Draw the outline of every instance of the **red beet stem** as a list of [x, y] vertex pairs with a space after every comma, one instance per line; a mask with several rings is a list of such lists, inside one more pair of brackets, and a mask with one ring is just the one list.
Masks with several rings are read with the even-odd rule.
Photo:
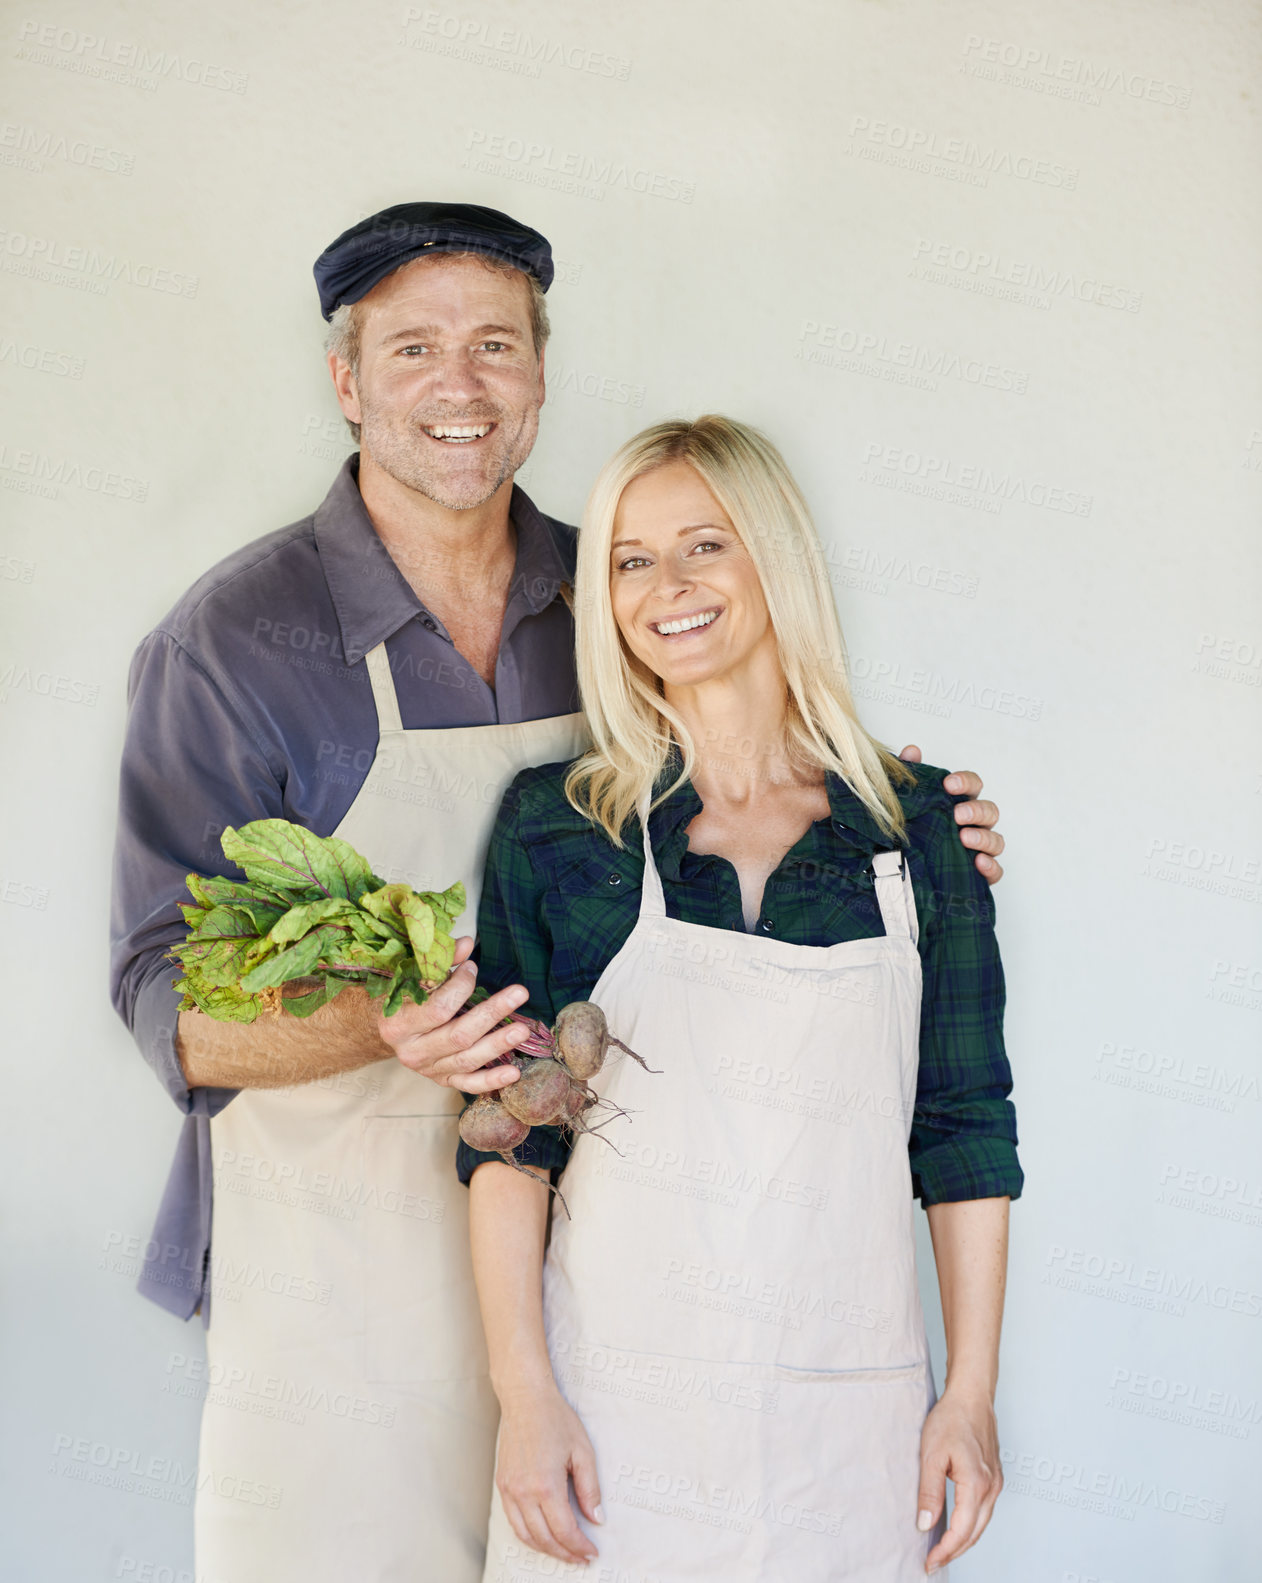
[[512, 1053], [549, 1059], [555, 1055], [555, 1042], [549, 1029], [536, 1019], [513, 1012], [508, 1015], [505, 1022], [518, 1022], [526, 1024], [531, 1031], [529, 1037], [516, 1046]]

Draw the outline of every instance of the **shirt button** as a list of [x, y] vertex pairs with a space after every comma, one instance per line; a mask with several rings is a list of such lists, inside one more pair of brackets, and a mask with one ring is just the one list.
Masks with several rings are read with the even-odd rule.
[[774, 927], [773, 920], [765, 916], [760, 921], [760, 926], [764, 931], [769, 933], [773, 931]]
[[615, 872], [609, 875], [607, 882], [610, 886], [616, 886], [622, 884], [622, 877], [619, 873]]
[[423, 626], [428, 630], [432, 632], [436, 631], [436, 623], [430, 616], [425, 616], [421, 618]]

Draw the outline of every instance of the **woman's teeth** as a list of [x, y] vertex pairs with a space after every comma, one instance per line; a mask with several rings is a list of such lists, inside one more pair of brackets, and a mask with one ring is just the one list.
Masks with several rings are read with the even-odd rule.
[[706, 626], [715, 620], [721, 612], [717, 609], [687, 617], [671, 622], [654, 623], [654, 629], [661, 635], [675, 635], [696, 628]]
[[465, 443], [483, 437], [491, 431], [492, 424], [474, 426], [425, 426], [425, 432], [432, 438], [453, 443]]

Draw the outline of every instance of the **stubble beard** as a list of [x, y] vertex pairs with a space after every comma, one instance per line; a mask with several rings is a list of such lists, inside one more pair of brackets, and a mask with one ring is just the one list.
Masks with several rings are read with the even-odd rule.
[[[538, 406], [530, 406], [518, 415], [500, 409], [450, 414], [408, 414], [400, 419], [365, 399], [361, 389], [360, 445], [374, 463], [396, 481], [449, 510], [471, 510], [485, 503], [523, 466], [533, 448], [538, 430]], [[490, 447], [482, 451], [479, 470], [458, 471], [461, 446], [452, 445], [452, 470], [448, 472], [437, 443], [423, 433], [422, 424], [474, 424], [495, 422]]]

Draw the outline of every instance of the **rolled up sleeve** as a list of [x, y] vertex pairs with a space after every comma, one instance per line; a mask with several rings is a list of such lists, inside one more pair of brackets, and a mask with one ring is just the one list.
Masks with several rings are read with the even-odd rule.
[[215, 1114], [237, 1090], [188, 1088], [175, 1049], [179, 996], [171, 987], [179, 968], [166, 955], [186, 932], [179, 902], [188, 900], [185, 883], [188, 872], [235, 874], [218, 843], [222, 829], [254, 819], [282, 816], [282, 791], [267, 757], [215, 681], [174, 638], [158, 630], [136, 650], [129, 679], [129, 709], [121, 767], [111, 909], [110, 993], [112, 1004], [176, 1106], [186, 1114]]
[[[521, 787], [516, 780], [505, 794], [490, 840], [479, 909], [477, 955], [480, 982], [491, 992], [519, 982], [529, 991], [529, 1000], [520, 1010], [550, 1026], [556, 1017], [547, 980], [552, 943], [541, 906], [541, 891], [520, 826]], [[572, 1145], [558, 1127], [535, 1126], [512, 1154], [519, 1163], [550, 1169], [554, 1177], [568, 1162]], [[474, 1150], [461, 1139], [455, 1163], [460, 1180], [467, 1185], [478, 1165], [501, 1159], [498, 1153]]]
[[1017, 1156], [1017, 1117], [1010, 1095], [1013, 1082], [1003, 1036], [1005, 981], [994, 927], [995, 907], [990, 888], [959, 839], [952, 806], [965, 798], [943, 794], [926, 814], [924, 836], [912, 843], [922, 856], [921, 874], [912, 873], [918, 911], [923, 982], [919, 1075], [909, 1148], [914, 1193], [924, 1205], [994, 1196], [1020, 1197], [1024, 1178]]

